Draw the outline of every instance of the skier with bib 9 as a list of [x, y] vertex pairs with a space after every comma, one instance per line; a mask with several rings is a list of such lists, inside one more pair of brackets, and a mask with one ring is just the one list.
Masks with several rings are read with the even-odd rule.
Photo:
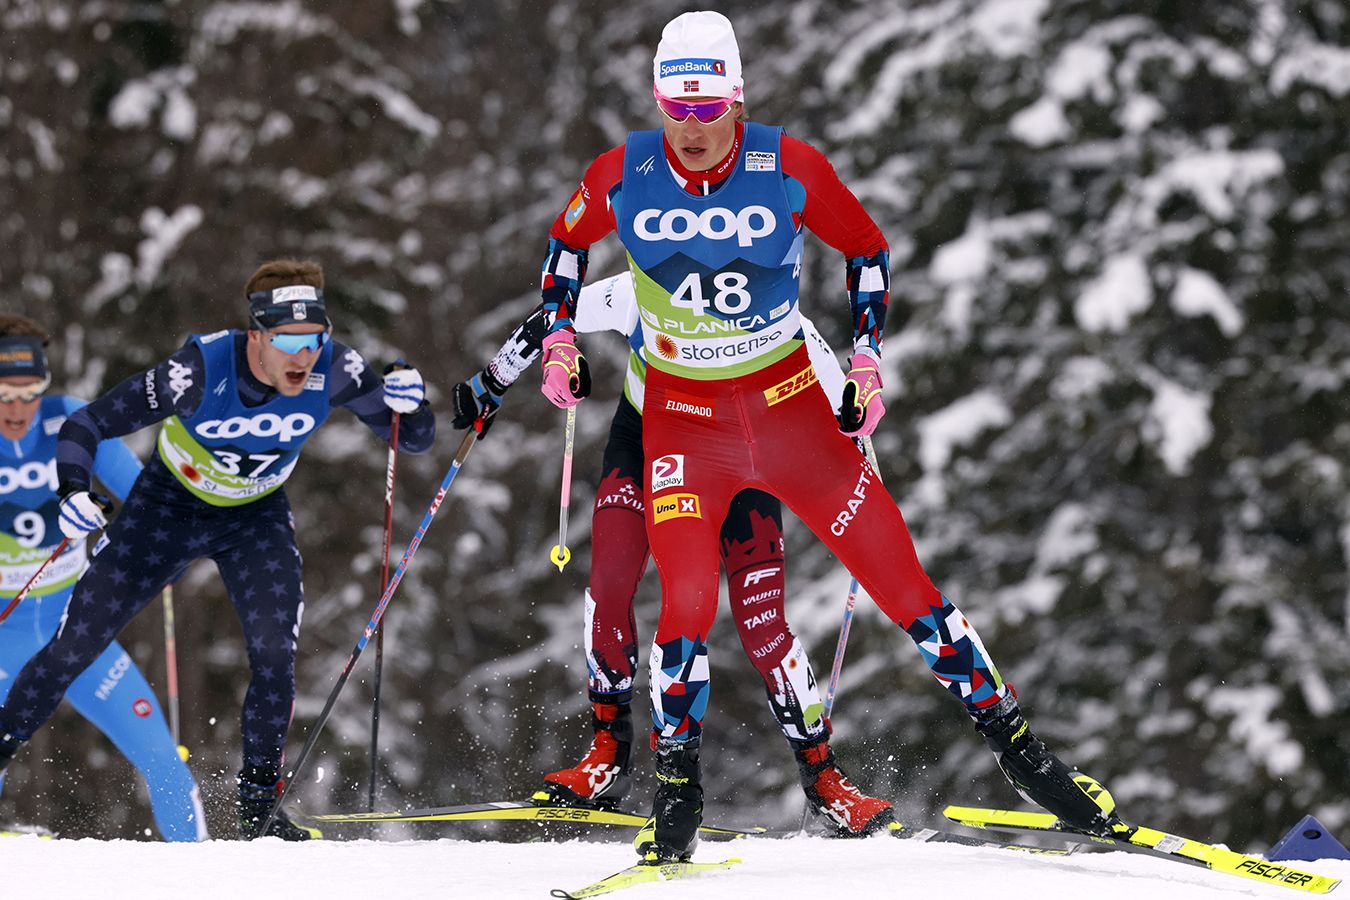
[[[61, 544], [56, 473], [57, 436], [62, 423], [85, 404], [75, 398], [46, 393], [53, 379], [46, 352], [47, 334], [36, 321], [16, 315], [0, 315], [0, 488], [0, 607], [6, 608]], [[101, 730], [137, 769], [145, 781], [156, 826], [166, 841], [198, 841], [208, 836], [197, 784], [179, 753], [154, 694], [144, 675], [116, 639], [73, 680], [66, 696], [78, 712]], [[15, 674], [56, 634], [75, 584], [88, 564], [85, 540], [72, 541], [42, 569], [42, 576], [0, 624], [0, 703], [10, 694]], [[142, 466], [122, 440], [109, 440], [97, 446], [92, 471], [118, 500], [126, 498]]]
[[[1030, 731], [1011, 686], [1003, 680], [974, 628], [923, 571], [901, 513], [850, 438], [872, 434], [884, 412], [879, 361], [889, 288], [889, 249], [879, 229], [819, 152], [771, 127], [741, 121], [743, 86], [739, 51], [730, 21], [716, 12], [690, 12], [667, 23], [653, 61], [653, 89], [663, 128], [638, 132], [594, 162], [563, 215], [568, 235], [550, 237], [542, 295], [553, 321], [543, 341], [543, 393], [560, 409], [578, 404], [590, 386], [573, 324], [589, 246], [613, 228], [624, 246], [634, 276], [648, 362], [643, 418], [643, 450], [648, 459], [683, 453], [684, 483], [667, 489], [645, 485], [646, 525], [662, 586], [662, 607], [650, 663], [657, 787], [652, 816], [634, 844], [646, 863], [689, 859], [701, 820], [700, 747], [708, 693], [706, 643], [718, 603], [718, 530], [733, 496], [750, 487], [778, 496], [835, 553], [889, 618], [913, 640], [938, 680], [962, 704], [1018, 791], [1076, 828], [1101, 832], [1111, 827], [1115, 803], [1098, 783], [1065, 765]], [[801, 329], [797, 295], [806, 227], [843, 254], [854, 342], [838, 417], [814, 382]], [[580, 223], [599, 208], [610, 214], [585, 231]]]
[[[624, 336], [630, 348], [624, 391], [613, 416], [592, 517], [591, 571], [584, 599], [584, 632], [594, 739], [583, 759], [575, 765], [546, 775], [540, 798], [563, 804], [614, 805], [629, 792], [634, 736], [630, 705], [638, 654], [633, 602], [649, 556], [644, 518], [644, 486], [650, 482], [658, 491], [678, 485], [683, 480], [683, 454], [671, 454], [645, 463], [642, 445], [643, 389], [647, 366], [631, 273], [624, 273], [584, 287], [574, 326], [580, 332], [614, 331]], [[731, 614], [747, 656], [764, 681], [770, 709], [795, 757], [808, 803], [840, 837], [871, 834], [894, 821], [891, 803], [859, 792], [840, 767], [829, 745], [830, 724], [824, 717], [819, 687], [805, 650], [786, 622], [781, 504], [771, 494], [748, 489], [733, 497], [719, 534], [720, 559], [726, 571]], [[455, 427], [468, 428], [481, 419], [485, 436], [505, 392], [539, 355], [548, 323], [541, 304], [519, 325], [482, 372], [454, 387]], [[827, 394], [839, 398], [845, 378], [830, 348], [808, 320], [802, 320], [812, 361]], [[561, 217], [552, 230], [559, 238], [567, 229]]]
[[[0, 772], [29, 737], [48, 719], [73, 681], [168, 580], [197, 558], [209, 557], [216, 563], [242, 626], [252, 677], [242, 707], [243, 765], [238, 777], [240, 834], [256, 838], [278, 794], [285, 739], [294, 708], [294, 662], [304, 604], [301, 560], [284, 483], [294, 469], [302, 446], [336, 406], [348, 409], [382, 440], [389, 440], [392, 412], [400, 412], [399, 447], [414, 454], [430, 448], [436, 426], [419, 373], [411, 367], [391, 369], [381, 381], [360, 354], [333, 339], [323, 294], [323, 271], [317, 263], [282, 259], [264, 263], [246, 283], [250, 327], [194, 337], [165, 361], [130, 378], [67, 419], [56, 447], [60, 528], [74, 541], [105, 525], [108, 544], [75, 587], [62, 629], [20, 672], [0, 713]], [[92, 492], [91, 472], [98, 443], [161, 422], [157, 461], [146, 466], [111, 525], [104, 518], [105, 501]], [[295, 825], [280, 810], [267, 834], [289, 840], [304, 840], [317, 835]]]

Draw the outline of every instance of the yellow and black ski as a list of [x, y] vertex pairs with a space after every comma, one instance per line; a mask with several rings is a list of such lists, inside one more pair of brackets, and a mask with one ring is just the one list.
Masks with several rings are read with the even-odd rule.
[[579, 900], [604, 894], [643, 884], [677, 879], [705, 873], [729, 869], [733, 865], [742, 861], [738, 858], [730, 858], [717, 863], [672, 862], [657, 864], [641, 864], [632, 866], [587, 886], [571, 891], [555, 889], [550, 892], [553, 897], [565, 900]]
[[1280, 864], [1150, 828], [1120, 823], [1114, 836], [1091, 835], [1068, 828], [1052, 814], [949, 806], [943, 814], [954, 822], [971, 827], [1050, 835], [1068, 840], [1174, 860], [1309, 893], [1325, 894], [1337, 887], [1341, 880], [1303, 871]]
[[[306, 821], [324, 823], [433, 822], [458, 821], [530, 821], [542, 823], [623, 826], [641, 828], [648, 816], [620, 810], [571, 805], [561, 805], [535, 801], [505, 801], [402, 811], [341, 813], [302, 816]], [[733, 828], [705, 825], [699, 831], [709, 837], [734, 838], [763, 834], [764, 828]], [[293, 818], [302, 817], [292, 813]]]

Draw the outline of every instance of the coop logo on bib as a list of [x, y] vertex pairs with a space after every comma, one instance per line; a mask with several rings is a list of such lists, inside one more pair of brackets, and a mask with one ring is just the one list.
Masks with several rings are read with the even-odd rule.
[[54, 491], [57, 486], [56, 460], [52, 459], [46, 462], [28, 462], [16, 467], [0, 467], [0, 495], [8, 494], [23, 489], [31, 489], [47, 488]]
[[656, 493], [671, 488], [685, 485], [684, 466], [685, 458], [683, 454], [672, 454], [653, 460], [651, 478], [652, 492]]
[[209, 440], [226, 440], [249, 436], [266, 438], [275, 437], [281, 444], [289, 443], [307, 434], [315, 428], [315, 419], [306, 413], [293, 413], [283, 416], [272, 413], [264, 413], [250, 417], [237, 416], [221, 420], [210, 420], [202, 423], [194, 428], [198, 435]]
[[750, 247], [755, 239], [773, 234], [777, 226], [776, 216], [770, 208], [760, 205], [752, 205], [734, 211], [723, 207], [710, 208], [699, 213], [689, 209], [678, 208], [667, 210], [651, 208], [639, 212], [632, 221], [636, 236], [645, 241], [667, 240], [681, 242], [700, 237], [715, 240], [735, 238], [739, 247]]

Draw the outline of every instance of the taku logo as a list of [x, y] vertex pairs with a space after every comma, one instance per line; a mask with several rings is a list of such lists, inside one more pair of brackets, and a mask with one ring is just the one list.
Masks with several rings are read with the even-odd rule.
[[653, 493], [685, 484], [684, 475], [685, 458], [683, 454], [673, 454], [653, 459], [651, 470], [651, 488]]
[[777, 620], [778, 616], [778, 609], [769, 609], [753, 616], [743, 622], [745, 628], [753, 628]]

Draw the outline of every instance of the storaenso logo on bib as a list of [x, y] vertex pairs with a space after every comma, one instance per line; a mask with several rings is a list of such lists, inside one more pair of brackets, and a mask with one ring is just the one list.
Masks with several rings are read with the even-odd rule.
[[663, 211], [653, 208], [638, 212], [632, 225], [637, 236], [646, 241], [670, 240], [680, 242], [700, 237], [716, 240], [735, 238], [740, 247], [750, 247], [755, 239], [768, 236], [776, 230], [777, 222], [773, 211], [763, 205], [752, 205], [736, 211], [721, 207], [710, 208], [700, 213], [680, 208]]
[[199, 425], [194, 429], [201, 437], [209, 439], [236, 439], [244, 436], [267, 437], [276, 437], [281, 444], [289, 443], [313, 430], [315, 426], [314, 417], [304, 413], [293, 413], [283, 417], [272, 413], [265, 413], [251, 417], [237, 416], [222, 420], [210, 420]]

